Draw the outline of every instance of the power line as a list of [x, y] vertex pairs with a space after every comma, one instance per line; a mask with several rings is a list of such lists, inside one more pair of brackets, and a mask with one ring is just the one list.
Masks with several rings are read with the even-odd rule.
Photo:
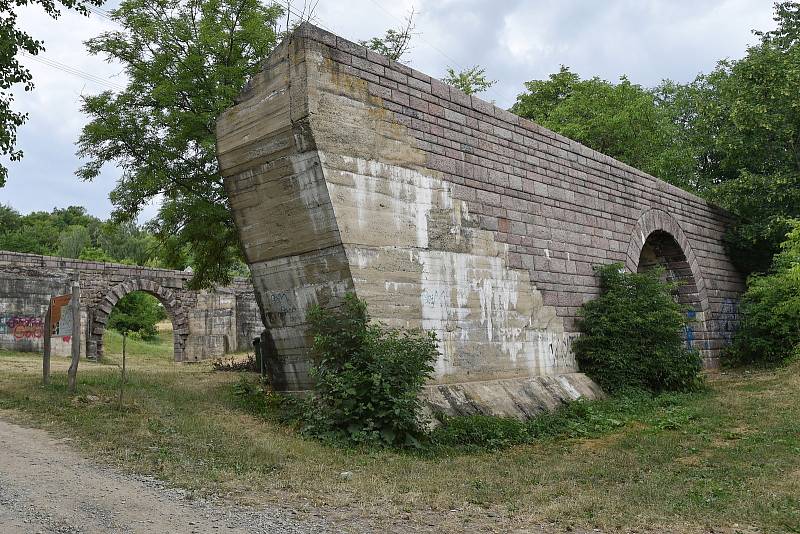
[[123, 91], [125, 87], [112, 81], [80, 70], [76, 68], [45, 57], [33, 55], [23, 51], [22, 56], [28, 58], [50, 67], [83, 79], [90, 82], [116, 90]]
[[113, 22], [116, 22], [108, 11], [102, 9], [98, 7], [90, 5], [84, 6], [91, 12], [106, 20]]

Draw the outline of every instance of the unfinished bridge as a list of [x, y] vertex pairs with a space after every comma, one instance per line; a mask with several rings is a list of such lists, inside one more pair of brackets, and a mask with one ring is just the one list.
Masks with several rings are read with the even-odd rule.
[[368, 302], [373, 318], [395, 326], [417, 326], [437, 332], [440, 353], [431, 395], [457, 397], [496, 406], [528, 395], [532, 382], [562, 390], [569, 398], [588, 382], [579, 374], [571, 348], [579, 307], [600, 293], [594, 265], [620, 261], [632, 272], [660, 263], [672, 277], [685, 281], [679, 299], [692, 308], [687, 342], [702, 352], [706, 366], [714, 367], [736, 324], [736, 304], [744, 283], [723, 248], [723, 235], [731, 221], [724, 212], [700, 198], [413, 69], [311, 25], [303, 24], [268, 57], [261, 72], [252, 78], [234, 106], [220, 117], [217, 127], [219, 161], [266, 325], [273, 379], [278, 389], [295, 390], [309, 388], [310, 343], [305, 314], [311, 305], [336, 306], [349, 290]]

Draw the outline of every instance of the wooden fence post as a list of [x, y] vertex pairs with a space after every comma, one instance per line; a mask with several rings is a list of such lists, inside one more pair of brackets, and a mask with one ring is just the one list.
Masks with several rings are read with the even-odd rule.
[[124, 331], [122, 341], [122, 367], [120, 388], [119, 397], [119, 407], [122, 408], [123, 398], [123, 394], [125, 385], [126, 373], [126, 349], [127, 331]]
[[80, 358], [81, 317], [80, 316], [80, 287], [78, 282], [74, 282], [72, 288], [72, 297], [70, 302], [72, 313], [72, 360], [68, 372], [68, 391], [73, 394], [76, 389], [76, 379], [78, 366]]
[[50, 370], [51, 348], [51, 337], [52, 327], [51, 322], [52, 308], [52, 304], [49, 304], [45, 316], [43, 333], [44, 337], [43, 342], [44, 342], [43, 363], [43, 384], [48, 385], [50, 381]]

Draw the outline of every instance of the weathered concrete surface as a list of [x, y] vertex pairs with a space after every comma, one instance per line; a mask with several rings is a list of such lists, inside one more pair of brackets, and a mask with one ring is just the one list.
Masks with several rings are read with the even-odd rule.
[[729, 221], [725, 214], [699, 198], [402, 65], [306, 23], [275, 50], [217, 126], [219, 160], [267, 329], [283, 389], [305, 389], [310, 385], [306, 313], [310, 305], [336, 306], [344, 292], [353, 291], [368, 301], [373, 317], [394, 326], [417, 326], [436, 331], [442, 356], [436, 363], [436, 384], [561, 376], [577, 371], [571, 347], [578, 308], [600, 292], [592, 265], [617, 261], [638, 270], [643, 249], [647, 262], [665, 264], [672, 276], [689, 280], [682, 299], [694, 306], [697, 320], [687, 336], [713, 366], [735, 320], [735, 304], [743, 283], [725, 255], [721, 238]]
[[529, 419], [548, 411], [553, 411], [567, 403], [580, 399], [595, 399], [604, 397], [604, 393], [595, 383], [582, 373], [567, 373], [554, 376], [536, 376], [528, 378], [504, 379], [453, 384], [428, 385], [424, 388], [421, 396], [426, 415], [435, 423], [442, 414], [447, 416], [488, 415]]
[[[103, 351], [103, 335], [110, 313], [121, 298], [134, 291], [144, 291], [158, 298], [167, 311], [173, 323], [175, 361], [195, 361], [249, 348], [253, 339], [264, 329], [250, 280], [238, 279], [229, 287], [218, 287], [213, 290], [193, 291], [186, 288], [192, 273], [186, 272], [0, 251], [0, 348], [22, 351], [41, 351], [43, 344], [43, 319], [51, 296], [68, 293], [73, 282], [77, 280], [81, 288], [81, 317], [83, 337], [82, 354], [92, 357], [101, 356]], [[64, 336], [52, 338], [53, 355], [70, 355], [70, 337]]]

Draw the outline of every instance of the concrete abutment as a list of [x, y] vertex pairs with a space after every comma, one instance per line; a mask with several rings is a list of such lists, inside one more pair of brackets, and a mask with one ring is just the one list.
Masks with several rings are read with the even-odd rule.
[[619, 261], [635, 272], [649, 237], [668, 234], [681, 251], [667, 262], [680, 276], [692, 279], [685, 300], [696, 303], [703, 327], [691, 341], [703, 353], [708, 366], [714, 366], [735, 322], [735, 305], [744, 283], [725, 254], [722, 237], [731, 221], [723, 211], [684, 191], [412, 69], [305, 23], [273, 52], [233, 106], [218, 120], [218, 159], [275, 357], [273, 361], [285, 390], [308, 389], [310, 357], [306, 313], [311, 305], [336, 306], [348, 290], [367, 300], [373, 318], [396, 327], [419, 327], [435, 331], [441, 345], [430, 398], [464, 398], [489, 413], [525, 400], [541, 406], [534, 391], [551, 391], [552, 399], [595, 394], [577, 368], [571, 348], [579, 307], [600, 292], [592, 266]]

